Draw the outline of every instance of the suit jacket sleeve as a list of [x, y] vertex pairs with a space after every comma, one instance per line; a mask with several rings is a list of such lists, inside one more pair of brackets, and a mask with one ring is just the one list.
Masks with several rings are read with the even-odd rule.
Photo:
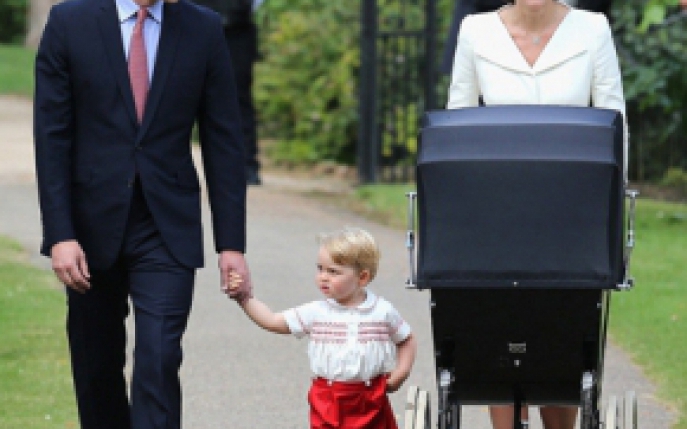
[[594, 15], [596, 26], [599, 30], [599, 43], [593, 57], [592, 103], [594, 107], [606, 108], [616, 110], [622, 113], [623, 117], [624, 135], [624, 177], [627, 182], [629, 135], [626, 114], [626, 108], [622, 84], [622, 77], [609, 23], [603, 14]]
[[56, 243], [75, 238], [71, 209], [71, 148], [73, 140], [73, 117], [68, 57], [65, 41], [67, 27], [54, 7], [48, 19], [36, 56], [35, 69], [34, 132], [36, 169], [43, 228], [43, 252], [48, 254], [51, 247]]
[[218, 16], [212, 32], [212, 54], [208, 64], [206, 80], [203, 89], [198, 121], [200, 142], [212, 215], [216, 251], [228, 250], [245, 251], [246, 197], [245, 158], [244, 137], [241, 130], [241, 122], [232, 68], [228, 49]]
[[478, 105], [479, 88], [475, 66], [473, 46], [471, 42], [471, 38], [474, 33], [472, 29], [472, 16], [467, 16], [463, 21], [459, 32], [458, 41], [455, 54], [447, 105], [447, 109], [453, 109], [467, 107], [473, 107]]

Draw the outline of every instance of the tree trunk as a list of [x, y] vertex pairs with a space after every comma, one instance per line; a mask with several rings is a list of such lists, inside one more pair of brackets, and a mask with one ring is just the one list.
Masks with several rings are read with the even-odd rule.
[[26, 46], [34, 48], [38, 46], [51, 6], [62, 1], [60, 0], [29, 0], [28, 26], [28, 30], [25, 42]]

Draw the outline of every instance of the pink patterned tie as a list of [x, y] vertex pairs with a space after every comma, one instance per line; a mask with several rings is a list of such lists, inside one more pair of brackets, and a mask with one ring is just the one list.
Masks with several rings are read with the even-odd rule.
[[148, 15], [147, 9], [142, 7], [137, 11], [137, 20], [134, 27], [130, 43], [128, 69], [135, 105], [138, 120], [141, 124], [143, 116], [149, 85], [147, 57], [143, 32], [144, 23]]

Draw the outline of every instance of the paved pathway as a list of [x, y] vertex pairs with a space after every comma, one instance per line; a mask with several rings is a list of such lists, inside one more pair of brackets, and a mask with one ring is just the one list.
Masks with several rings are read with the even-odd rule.
[[[205, 209], [207, 268], [199, 270], [194, 306], [185, 340], [185, 363], [182, 369], [185, 396], [184, 415], [185, 427], [195, 429], [253, 429], [257, 428], [300, 429], [307, 427], [307, 406], [305, 397], [309, 382], [305, 341], [269, 334], [252, 325], [232, 302], [219, 293], [218, 275], [210, 237], [209, 218]], [[414, 329], [419, 339], [419, 353], [413, 373], [406, 386], [412, 384], [428, 388], [435, 399], [432, 349], [427, 292], [408, 291], [403, 286], [407, 271], [403, 232], [378, 225], [354, 215], [306, 198], [297, 191], [321, 187], [324, 183], [265, 174], [263, 187], [250, 188], [248, 210], [248, 257], [257, 294], [275, 309], [282, 309], [319, 297], [313, 282], [317, 233], [355, 224], [368, 229], [378, 238], [383, 254], [379, 275], [372, 288], [395, 304]], [[13, 236], [33, 251], [38, 247], [40, 236], [37, 200], [33, 178], [33, 156], [31, 140], [31, 104], [25, 100], [0, 97], [0, 234]], [[654, 388], [625, 354], [612, 345], [608, 349], [603, 392], [618, 395], [627, 390], [636, 390], [639, 399], [641, 428], [668, 429], [675, 416], [654, 399]], [[489, 429], [486, 407], [465, 407], [463, 427], [471, 429]], [[402, 415], [405, 387], [402, 392], [391, 396], [396, 413]], [[47, 267], [47, 261], [33, 253], [36, 264]], [[533, 419], [532, 429], [541, 428], [538, 419]]]

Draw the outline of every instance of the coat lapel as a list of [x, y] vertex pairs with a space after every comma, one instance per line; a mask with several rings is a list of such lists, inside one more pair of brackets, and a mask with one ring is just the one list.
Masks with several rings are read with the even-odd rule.
[[175, 59], [179, 40], [182, 31], [180, 22], [181, 16], [179, 3], [175, 3], [165, 2], [162, 26], [155, 65], [151, 84], [148, 95], [142, 124], [138, 134], [137, 140], [140, 140], [150, 125], [163, 93], [166, 81]]
[[582, 44], [580, 36], [573, 33], [582, 30], [574, 24], [576, 10], [572, 9], [556, 30], [537, 60], [531, 68], [501, 21], [497, 13], [493, 13], [492, 17], [496, 20], [493, 27], [498, 30], [488, 34], [475, 46], [475, 54], [482, 58], [503, 68], [522, 73], [531, 74], [538, 74], [555, 67], [587, 51], [587, 47]]
[[531, 73], [531, 68], [524, 58], [511, 37], [497, 12], [493, 12], [488, 15], [493, 21], [491, 25], [484, 27], [494, 29], [494, 31], [485, 32], [484, 35], [475, 46], [475, 54], [483, 59], [503, 68], [522, 73]]
[[137, 123], [134, 101], [128, 73], [128, 69], [124, 49], [122, 43], [121, 30], [115, 3], [114, 1], [102, 1], [97, 19], [103, 41], [110, 64], [125, 105], [132, 121]]
[[534, 65], [533, 69], [535, 73], [541, 73], [557, 66], [586, 52], [589, 49], [583, 43], [584, 38], [578, 32], [585, 32], [584, 23], [574, 23], [577, 15], [573, 8], [559, 26]]

